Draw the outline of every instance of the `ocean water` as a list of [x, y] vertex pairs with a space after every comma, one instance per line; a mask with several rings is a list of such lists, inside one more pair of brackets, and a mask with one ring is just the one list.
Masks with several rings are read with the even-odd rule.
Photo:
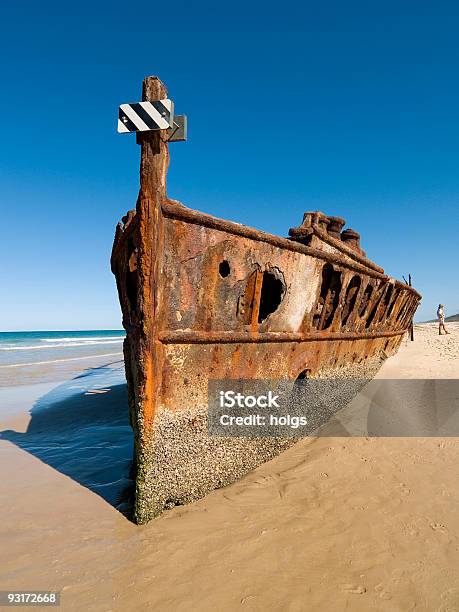
[[92, 330], [90, 331], [51, 331], [15, 332], [0, 332], [0, 386], [11, 386], [64, 379], [73, 373], [83, 370], [87, 367], [93, 367], [122, 360], [122, 345], [125, 335], [123, 330]]
[[6, 441], [37, 458], [46, 466], [64, 474], [79, 484], [87, 488], [121, 511], [126, 511], [127, 490], [133, 489], [129, 476], [133, 449], [133, 436], [128, 417], [128, 402], [122, 348], [124, 332], [116, 330], [93, 331], [33, 332], [16, 332], [0, 333], [0, 446]]

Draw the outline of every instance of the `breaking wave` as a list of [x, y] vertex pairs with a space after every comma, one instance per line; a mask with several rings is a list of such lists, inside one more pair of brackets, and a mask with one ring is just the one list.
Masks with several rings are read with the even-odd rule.
[[[30, 345], [26, 346], [9, 344], [9, 345], [0, 346], [0, 351], [34, 350], [39, 349], [53, 349], [72, 348], [84, 346], [93, 346], [113, 344], [118, 344], [123, 342], [124, 338], [108, 339], [106, 338], [102, 339], [92, 339], [84, 340], [80, 338], [76, 339], [67, 339], [67, 342], [62, 341], [65, 339], [56, 339], [52, 341], [56, 344], [44, 344]], [[46, 338], [45, 342], [50, 342], [50, 340]]]
[[73, 337], [51, 338], [41, 338], [40, 341], [49, 343], [66, 342], [93, 341], [108, 340], [123, 340], [123, 337], [117, 336], [88, 336], [86, 337], [83, 336], [79, 337]]
[[[94, 358], [94, 355], [86, 355], [88, 356], [74, 357], [68, 358], [34, 362], [22, 363], [14, 364], [0, 365], [0, 368], [11, 368], [31, 366], [42, 365], [63, 362], [82, 360], [87, 359]], [[118, 352], [117, 353], [97, 354], [96, 357], [104, 357], [119, 356], [123, 353]]]

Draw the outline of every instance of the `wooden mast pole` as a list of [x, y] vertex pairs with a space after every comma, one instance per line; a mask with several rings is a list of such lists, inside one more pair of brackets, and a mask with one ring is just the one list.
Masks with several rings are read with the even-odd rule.
[[[145, 451], [151, 440], [161, 366], [162, 347], [157, 339], [160, 314], [159, 310], [160, 294], [159, 280], [163, 243], [163, 228], [162, 205], [166, 198], [166, 178], [169, 162], [169, 150], [162, 131], [137, 132], [137, 143], [141, 145], [140, 176], [140, 189], [136, 207], [139, 218], [139, 234], [138, 255], [139, 259], [138, 298], [139, 326], [138, 348], [139, 356], [138, 400], [139, 415], [141, 419], [142, 445]], [[149, 76], [143, 80], [142, 101], [154, 101], [167, 98], [167, 88], [157, 76]]]

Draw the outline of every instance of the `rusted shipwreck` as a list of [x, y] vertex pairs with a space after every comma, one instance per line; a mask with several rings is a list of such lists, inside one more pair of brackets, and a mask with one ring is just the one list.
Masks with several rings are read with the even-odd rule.
[[[359, 234], [351, 229], [343, 230], [344, 220], [317, 212], [306, 212], [301, 225], [290, 230], [287, 239], [189, 209], [166, 195], [166, 176], [169, 160], [168, 145], [162, 131], [137, 134], [141, 149], [140, 190], [135, 210], [130, 211], [117, 226], [111, 262], [116, 279], [126, 335], [124, 346], [130, 419], [134, 431], [136, 483], [135, 520], [143, 524], [167, 508], [192, 501], [237, 479], [291, 444], [292, 440], [209, 437], [207, 430], [207, 387], [209, 379], [301, 378], [305, 375], [372, 378], [385, 357], [395, 354], [419, 304], [420, 295], [411, 287], [385, 275], [383, 270], [367, 258], [360, 245]], [[157, 101], [168, 96], [162, 81], [150, 76], [143, 83], [143, 100]]]

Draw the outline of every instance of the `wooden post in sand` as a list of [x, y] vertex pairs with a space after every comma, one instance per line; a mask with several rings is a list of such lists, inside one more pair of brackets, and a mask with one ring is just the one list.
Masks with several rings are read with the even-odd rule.
[[[414, 327], [413, 322], [412, 320], [410, 327], [410, 340], [413, 341], [414, 341]], [[412, 278], [410, 273], [408, 277], [409, 282], [408, 283], [411, 288], [412, 285]]]
[[[138, 326], [130, 335], [131, 342], [130, 349], [126, 351], [128, 362], [133, 364], [137, 383], [135, 387], [135, 407], [132, 412], [136, 414], [134, 426], [137, 455], [137, 467], [140, 473], [148, 473], [152, 441], [153, 427], [158, 389], [157, 382], [160, 378], [162, 364], [163, 348], [157, 337], [161, 317], [160, 310], [157, 279], [160, 274], [161, 254], [163, 247], [163, 223], [162, 206], [167, 198], [166, 193], [166, 177], [169, 160], [168, 144], [159, 130], [137, 133], [137, 141], [141, 146], [140, 179], [140, 189], [136, 207], [139, 222], [137, 247], [138, 251], [138, 290], [136, 308], [138, 319]], [[167, 89], [158, 77], [147, 77], [143, 82], [142, 101], [156, 101], [167, 98]], [[136, 500], [136, 514], [138, 522], [144, 522], [142, 511], [147, 505], [148, 487], [139, 485]]]

